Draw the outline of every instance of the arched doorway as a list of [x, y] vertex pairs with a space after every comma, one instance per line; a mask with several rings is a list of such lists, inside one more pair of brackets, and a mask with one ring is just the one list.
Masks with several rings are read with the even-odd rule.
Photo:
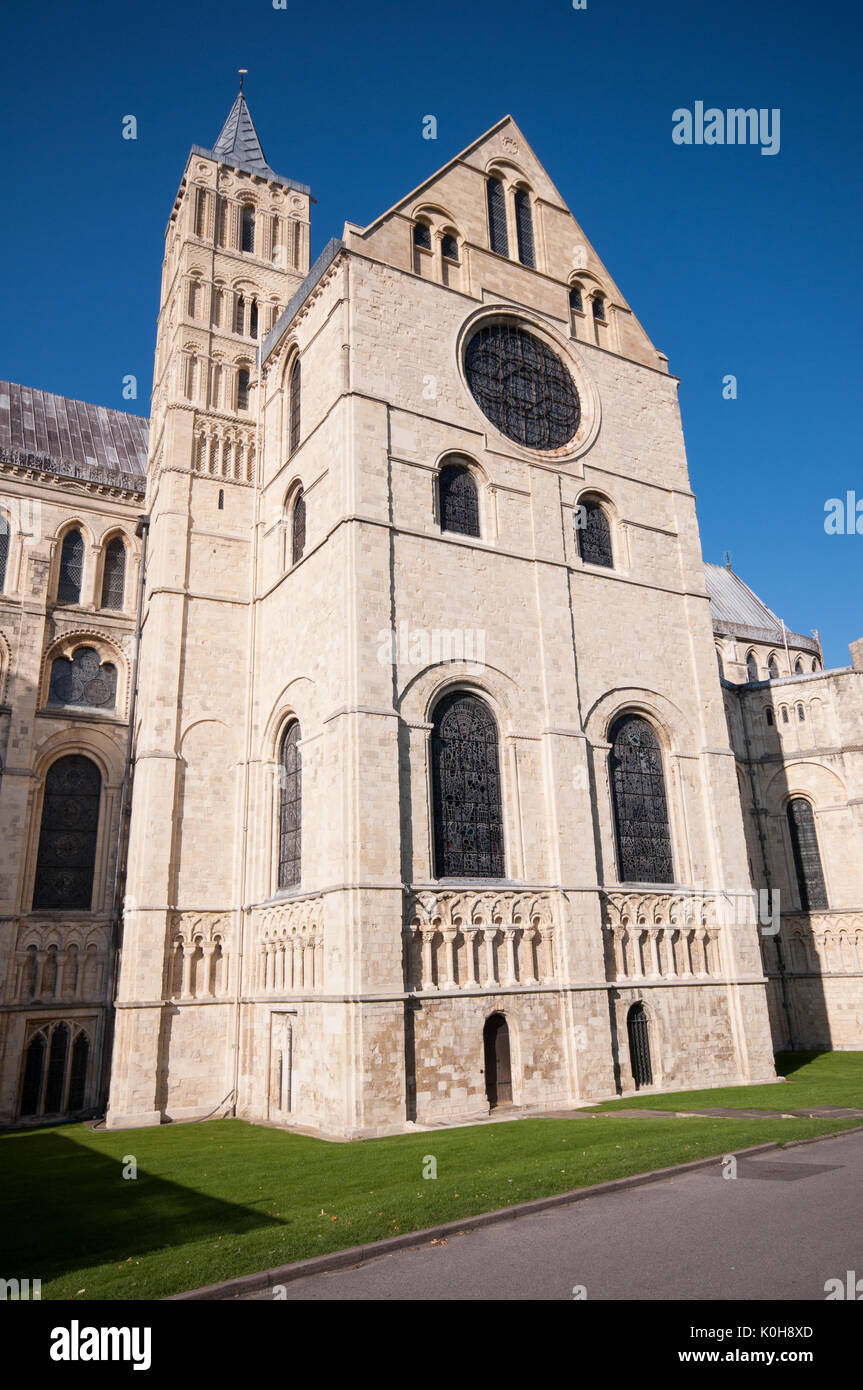
[[643, 1003], [637, 1002], [630, 1007], [627, 1016], [627, 1028], [631, 1068], [636, 1089], [652, 1084], [653, 1080], [650, 1050], [648, 1018]]
[[490, 1108], [512, 1103], [512, 1086], [510, 1041], [507, 1021], [502, 1014], [493, 1014], [486, 1021], [484, 1028], [484, 1044], [486, 1093]]

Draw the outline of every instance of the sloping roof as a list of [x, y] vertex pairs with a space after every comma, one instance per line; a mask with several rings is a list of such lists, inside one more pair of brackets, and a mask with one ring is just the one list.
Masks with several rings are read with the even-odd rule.
[[237, 167], [269, 177], [275, 173], [266, 162], [262, 147], [245, 98], [239, 93], [214, 147], [212, 152], [221, 159]]
[[146, 474], [149, 423], [146, 418], [56, 395], [10, 382], [0, 381], [0, 450], [7, 454], [24, 456], [19, 461], [27, 463], [27, 456], [34, 456], [35, 466], [69, 475], [76, 465], [127, 476], [130, 486], [139, 487]]
[[818, 643], [812, 637], [783, 629], [782, 620], [731, 570], [724, 566], [705, 563], [704, 568], [714, 631], [772, 643], [782, 643], [786, 637], [794, 645], [818, 653]]

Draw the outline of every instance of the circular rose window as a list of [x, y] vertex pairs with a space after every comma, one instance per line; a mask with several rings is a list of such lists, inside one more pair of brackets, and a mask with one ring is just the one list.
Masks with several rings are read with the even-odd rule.
[[526, 447], [538, 450], [555, 450], [569, 443], [577, 432], [581, 413], [578, 392], [565, 366], [545, 342], [514, 324], [497, 323], [479, 329], [470, 340], [465, 355], [465, 373], [470, 390], [483, 412], [504, 435]]

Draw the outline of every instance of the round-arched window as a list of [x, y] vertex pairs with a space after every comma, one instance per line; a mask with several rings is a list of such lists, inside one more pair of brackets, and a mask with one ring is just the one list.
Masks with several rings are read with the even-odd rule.
[[581, 416], [580, 400], [574, 383], [563, 363], [542, 340], [513, 323], [497, 323], [480, 328], [469, 341], [465, 356], [465, 371], [470, 390], [483, 412], [504, 435], [526, 447], [539, 450], [555, 450], [569, 443], [577, 432]]

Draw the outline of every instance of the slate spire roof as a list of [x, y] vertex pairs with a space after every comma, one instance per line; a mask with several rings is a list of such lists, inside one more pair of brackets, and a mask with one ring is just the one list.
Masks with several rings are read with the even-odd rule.
[[262, 147], [246, 101], [241, 91], [237, 97], [216, 143], [213, 148], [213, 153], [231, 165], [266, 176], [273, 176], [274, 172], [266, 162]]

